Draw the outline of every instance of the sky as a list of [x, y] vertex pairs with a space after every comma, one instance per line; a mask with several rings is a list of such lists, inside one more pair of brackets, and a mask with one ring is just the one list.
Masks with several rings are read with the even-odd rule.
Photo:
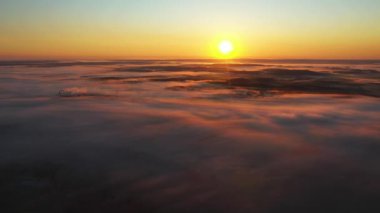
[[291, 59], [296, 58], [341, 59], [380, 59], [380, 0], [215, 0], [64, 0], [0, 0], [0, 59], [100, 59], [173, 58], [215, 58], [218, 43], [224, 40], [230, 40], [235, 46], [235, 57], [244, 58], [274, 58]]

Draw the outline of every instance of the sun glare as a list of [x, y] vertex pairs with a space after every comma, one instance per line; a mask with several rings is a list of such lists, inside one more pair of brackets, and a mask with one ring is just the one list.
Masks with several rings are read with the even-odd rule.
[[224, 41], [222, 41], [219, 45], [219, 51], [224, 55], [228, 55], [234, 50], [234, 46], [233, 45], [230, 41], [226, 40]]

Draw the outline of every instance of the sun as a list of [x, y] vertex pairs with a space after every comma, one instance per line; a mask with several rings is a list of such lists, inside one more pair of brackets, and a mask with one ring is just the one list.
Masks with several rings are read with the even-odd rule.
[[236, 36], [230, 36], [226, 35], [228, 36], [218, 36], [213, 39], [210, 43], [209, 46], [209, 50], [210, 56], [217, 59], [226, 60], [232, 60], [239, 57], [242, 53], [240, 52], [242, 51], [240, 38]]
[[224, 55], [229, 55], [232, 51], [233, 53], [234, 47], [231, 41], [225, 40], [221, 42], [220, 41], [219, 48], [220, 53], [222, 53]]

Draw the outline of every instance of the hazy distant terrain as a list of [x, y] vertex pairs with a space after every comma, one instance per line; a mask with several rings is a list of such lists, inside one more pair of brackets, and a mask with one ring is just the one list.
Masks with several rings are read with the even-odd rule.
[[380, 61], [292, 60], [237, 60], [224, 63], [214, 60], [138, 60], [130, 61], [0, 61], [0, 212], [116, 212], [271, 212], [346, 212], [379, 212], [380, 180]]

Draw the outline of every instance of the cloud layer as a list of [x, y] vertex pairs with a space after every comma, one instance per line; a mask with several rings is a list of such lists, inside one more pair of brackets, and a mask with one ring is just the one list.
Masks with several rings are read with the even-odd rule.
[[4, 202], [0, 209], [7, 212], [222, 212], [376, 212], [378, 206], [380, 169], [380, 125], [379, 72], [376, 63], [289, 63], [244, 61], [227, 64], [209, 61], [137, 61], [133, 62], [85, 62], [55, 62], [49, 65], [42, 62], [8, 64], [0, 67], [0, 175], [0, 193]]

